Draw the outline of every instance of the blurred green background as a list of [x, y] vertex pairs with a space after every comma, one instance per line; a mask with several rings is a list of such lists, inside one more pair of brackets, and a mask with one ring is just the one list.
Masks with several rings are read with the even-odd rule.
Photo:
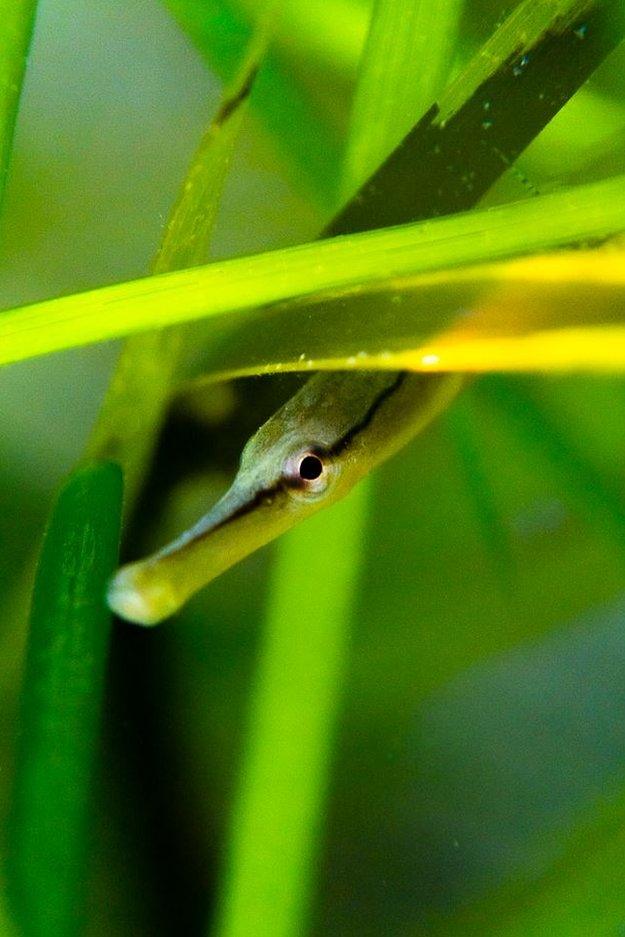
[[[314, 935], [468, 933], [453, 917], [466, 904], [495, 894], [510, 915], [526, 894], [539, 896], [563, 873], [607, 854], [597, 824], [607, 813], [609, 831], [622, 825], [625, 782], [625, 496], [625, 390], [621, 380], [589, 377], [488, 379], [477, 382], [446, 416], [374, 476], [364, 561], [358, 585], [310, 930]], [[41, 0], [22, 100], [1, 232], [0, 303], [6, 307], [145, 274], [195, 144], [217, 104], [221, 83], [170, 12], [155, 0]], [[88, 934], [93, 935], [188, 935], [205, 933], [221, 868], [261, 629], [272, 551], [269, 547], [222, 577], [193, 601], [178, 619], [151, 633], [119, 624], [114, 637], [92, 843]], [[79, 456], [98, 409], [118, 350], [110, 344], [0, 370], [0, 576], [1, 590], [0, 818], [7, 814], [24, 635], [24, 612], [33, 554], [59, 481]], [[293, 386], [288, 379], [255, 379], [214, 400], [207, 417], [172, 414], [142, 507], [144, 524], [129, 548], [134, 554], [161, 544], [201, 514], [228, 482], [244, 437]], [[223, 203], [213, 254], [227, 256], [308, 240], [316, 234], [332, 199], [312, 176], [305, 179], [254, 113], [238, 148]], [[540, 191], [622, 170], [624, 56], [618, 51], [527, 153], [523, 167]], [[292, 3], [293, 22], [307, 18], [317, 45], [294, 34], [276, 45], [285, 69], [295, 69], [321, 133], [340, 151], [369, 3]], [[469, 49], [491, 32], [506, 5], [479, 0], [467, 6], [464, 38]], [[625, 902], [609, 917], [598, 880], [594, 924], [579, 933], [622, 933]], [[512, 173], [492, 198], [531, 197], [523, 177]], [[232, 60], [241, 52], [239, 35], [224, 39]], [[293, 620], [293, 628], [307, 641], [307, 620]], [[333, 152], [315, 157], [330, 175]], [[315, 24], [330, 20], [325, 43]], [[243, 17], [255, 4], [232, 4]]]

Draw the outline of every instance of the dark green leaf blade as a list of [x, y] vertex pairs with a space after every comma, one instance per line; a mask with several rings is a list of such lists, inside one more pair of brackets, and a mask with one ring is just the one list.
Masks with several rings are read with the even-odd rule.
[[112, 463], [93, 463], [74, 472], [63, 487], [46, 532], [35, 582], [22, 698], [20, 734], [11, 825], [11, 857], [8, 886], [17, 923], [24, 934], [59, 937], [79, 933], [87, 851], [88, 807], [92, 774], [97, 746], [111, 618], [105, 602], [105, 584], [117, 561], [122, 495], [121, 470]]
[[374, 218], [376, 226], [394, 225], [472, 208], [623, 38], [625, 19], [616, 0], [556, 0], [544, 3], [525, 0], [500, 28], [382, 166], [331, 224], [326, 233], [330, 235], [369, 229]]

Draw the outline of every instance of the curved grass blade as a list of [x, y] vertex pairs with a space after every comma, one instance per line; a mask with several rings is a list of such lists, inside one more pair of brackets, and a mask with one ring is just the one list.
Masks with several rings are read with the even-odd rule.
[[[320, 848], [320, 832], [348, 642], [361, 565], [370, 486], [368, 481], [362, 484], [340, 505], [281, 539], [270, 587], [264, 651], [261, 657], [248, 746], [234, 811], [233, 834], [229, 844], [228, 869], [216, 931], [219, 937], [243, 937], [252, 931], [260, 937], [294, 937], [305, 932], [314, 881], [315, 859]], [[414, 55], [400, 54], [384, 63], [385, 51], [392, 36], [402, 42], [394, 16], [388, 16], [389, 2], [379, 0], [374, 11], [373, 34], [365, 53], [361, 79], [365, 86], [367, 104], [375, 110], [385, 97], [384, 73], [395, 89], [416, 83]], [[365, 104], [359, 104], [360, 120], [353, 125], [351, 144], [369, 156], [370, 166], [378, 161], [371, 153], [373, 137], [389, 150], [395, 142], [393, 113], [384, 127], [365, 118]], [[444, 45], [449, 24], [443, 15], [439, 21], [440, 45]], [[306, 641], [302, 641], [296, 621], [306, 621]], [[428, 52], [422, 48], [419, 68], [428, 68]], [[431, 45], [432, 71], [439, 46]], [[409, 34], [415, 24], [411, 20], [403, 26]], [[412, 49], [410, 43], [402, 43], [402, 50]]]
[[0, 0], [0, 19], [2, 26], [0, 33], [0, 205], [4, 192], [20, 95], [37, 5], [36, 0]]
[[[618, 312], [622, 304], [622, 288], [623, 252], [594, 250], [541, 256], [497, 266], [499, 284], [472, 301], [471, 312], [428, 341], [419, 352], [431, 369], [473, 372], [506, 371], [621, 371], [624, 351], [622, 325]], [[408, 364], [410, 353], [402, 359]], [[480, 271], [487, 276], [484, 266]]]
[[[10, 311], [0, 316], [0, 363], [6, 363], [154, 327], [205, 319], [211, 346], [207, 351], [207, 370], [217, 377], [231, 374], [319, 367], [420, 367], [418, 349], [436, 333], [453, 324], [457, 312], [464, 314], [469, 300], [487, 285], [497, 288], [515, 275], [515, 266], [487, 264], [482, 272], [462, 272], [448, 268], [610, 237], [625, 228], [625, 176], [513, 204], [419, 224], [339, 238], [107, 287]], [[527, 291], [535, 279], [532, 328], [546, 331], [540, 317], [543, 288], [550, 278], [556, 282], [565, 259], [519, 260], [520, 282]], [[603, 289], [619, 284], [618, 253], [596, 252], [585, 259], [590, 289], [601, 288], [600, 278], [613, 268]], [[372, 309], [379, 308], [377, 320], [350, 314], [342, 299], [365, 294], [367, 288], [376, 294]], [[469, 336], [459, 329], [445, 346], [446, 366], [472, 370], [468, 352], [454, 365], [453, 350], [468, 346]], [[262, 304], [295, 299], [318, 300], [332, 297], [336, 299], [329, 312], [300, 305], [271, 310], [271, 319]], [[569, 262], [574, 284], [584, 286], [576, 254]], [[402, 294], [418, 299], [420, 282], [428, 303], [402, 302]], [[560, 312], [564, 329], [573, 325], [565, 303]], [[574, 326], [592, 324], [581, 307]], [[512, 334], [506, 346], [509, 351], [524, 344]], [[475, 370], [488, 369], [488, 361], [475, 355]], [[591, 348], [600, 348], [602, 332], [598, 332]], [[387, 289], [387, 303], [380, 305], [380, 293]], [[516, 305], [521, 325], [525, 306]], [[347, 360], [363, 350], [370, 356]], [[464, 293], [457, 288], [464, 278], [468, 287]], [[281, 317], [290, 330], [277, 328]], [[542, 369], [550, 364], [542, 359], [536, 364]], [[559, 322], [550, 320], [550, 329], [557, 329]], [[448, 306], [442, 301], [447, 288]]]
[[[87, 449], [87, 458], [119, 461], [125, 470], [127, 507], [133, 503], [156, 440], [172, 390], [176, 372], [190, 336], [185, 330], [179, 328], [162, 330], [130, 338], [123, 348], [110, 386]], [[157, 274], [201, 264], [208, 257], [210, 241], [231, 157], [243, 122], [250, 93], [264, 56], [277, 3], [273, 0], [267, 3], [245, 56], [198, 148], [166, 227], [164, 236], [151, 271]]]
[[[319, 205], [328, 208], [333, 204], [334, 170], [340, 159], [340, 150], [336, 137], [328, 123], [316, 116], [308, 96], [299, 85], [298, 76], [289, 73], [273, 49], [268, 53], [266, 66], [259, 76], [254, 96], [254, 107], [263, 112], [265, 127], [278, 146], [288, 157], [289, 162], [297, 167], [297, 181], [305, 183]], [[224, 80], [230, 81], [238, 66], [237, 51], [247, 43], [252, 32], [246, 18], [231, 0], [205, 0], [200, 4], [186, 0], [165, 0], [166, 5], [203, 53], [210, 64]], [[329, 16], [320, 6], [317, 18]]]
[[122, 493], [120, 468], [109, 463], [91, 464], [74, 472], [62, 489], [46, 532], [35, 583], [22, 696], [19, 746], [11, 820], [11, 858], [8, 883], [16, 921], [23, 934], [62, 937], [79, 934], [88, 852], [88, 814], [92, 774], [98, 746], [103, 687], [108, 650], [111, 617], [105, 602], [105, 585], [117, 561]]

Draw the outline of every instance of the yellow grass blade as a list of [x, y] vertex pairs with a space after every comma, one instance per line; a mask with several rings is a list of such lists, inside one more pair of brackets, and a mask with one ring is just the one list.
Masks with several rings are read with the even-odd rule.
[[[215, 378], [230, 373], [345, 365], [345, 359], [363, 350], [372, 356], [390, 350], [393, 358], [399, 351], [412, 353], [453, 322], [454, 315], [465, 312], [475, 300], [475, 291], [510, 283], [514, 268], [489, 264], [481, 271], [454, 272], [450, 267], [473, 264], [485, 258], [504, 257], [553, 248], [582, 240], [603, 239], [625, 229], [625, 176], [482, 212], [474, 212], [434, 221], [339, 238], [121, 284], [9, 311], [0, 316], [0, 363], [7, 363], [161, 326], [203, 319], [210, 320], [213, 360], [207, 363]], [[403, 311], [390, 320], [379, 312], [376, 319], [349, 313], [335, 297], [364, 296], [375, 287], [377, 309], [381, 292], [387, 290], [390, 305], [402, 305], [402, 296], [424, 301], [403, 303]], [[585, 269], [601, 296], [620, 283], [617, 255], [589, 255]], [[556, 263], [562, 281], [562, 263], [548, 259], [535, 266], [531, 260], [521, 267], [524, 285], [537, 276], [543, 290], [549, 285], [543, 271]], [[334, 295], [335, 303], [317, 307], [314, 317], [307, 305], [285, 306], [273, 310], [270, 318], [259, 305], [293, 299], [324, 300]], [[563, 303], [549, 328], [572, 327], [567, 305]], [[617, 324], [621, 307], [611, 301], [601, 324]], [[575, 254], [568, 267], [576, 290], [582, 287]], [[275, 327], [280, 316], [289, 321], [288, 331]], [[383, 366], [372, 360], [357, 360], [355, 366]], [[386, 368], [398, 367], [398, 361], [387, 359]], [[588, 324], [576, 319], [575, 328]], [[601, 278], [609, 273], [606, 285]]]

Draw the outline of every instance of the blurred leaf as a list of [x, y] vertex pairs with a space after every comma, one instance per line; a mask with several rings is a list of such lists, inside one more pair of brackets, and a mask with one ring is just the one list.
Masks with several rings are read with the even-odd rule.
[[0, 203], [4, 192], [13, 138], [13, 134], [17, 113], [37, 4], [35, 0], [0, 0], [0, 19], [2, 26], [0, 33]]
[[[476, 204], [495, 182], [622, 39], [625, 22], [618, 0], [524, 0], [494, 33], [377, 172], [330, 225], [329, 234], [370, 228], [373, 213], [377, 226], [394, 225], [420, 218], [460, 211]], [[556, 76], [553, 63], [558, 63]]]
[[515, 382], [494, 375], [476, 385], [475, 393], [489, 402], [491, 408], [499, 410], [516, 433], [523, 450], [528, 453], [535, 451], [548, 459], [554, 470], [561, 475], [568, 495], [577, 500], [586, 511], [591, 514], [595, 525], [606, 531], [621, 544], [625, 543], [625, 503], [621, 497], [607, 488], [602, 473], [593, 464], [592, 459], [569, 440], [566, 433], [549, 418], [528, 392], [524, 393]]
[[[619, 141], [625, 134], [625, 108], [621, 100], [608, 97], [587, 85], [582, 88], [565, 106], [530, 146], [523, 156], [523, 169], [530, 173], [530, 178], [538, 178], [540, 188], [544, 190], [545, 179], [550, 186], [586, 182], [620, 172], [619, 168], [610, 169], [610, 160], [618, 167], [617, 159], [620, 151]], [[621, 48], [618, 55], [624, 55]]]
[[271, 576], [266, 630], [253, 694], [247, 746], [233, 819], [222, 902], [214, 932], [221, 937], [243, 937], [252, 933], [257, 937], [300, 937], [308, 914], [320, 823], [320, 808], [324, 798], [348, 634], [344, 627], [359, 583], [359, 544], [362, 516], [367, 507], [366, 488], [356, 488], [352, 495], [321, 515], [313, 517], [286, 537]]
[[479, 444], [475, 409], [472, 404], [472, 388], [465, 388], [463, 393], [448, 410], [444, 417], [445, 425], [462, 474], [464, 483], [473, 503], [476, 518], [495, 574], [503, 594], [511, 602], [513, 594], [514, 558], [509, 535], [496, 505], [489, 476], [487, 454]]
[[8, 885], [17, 922], [24, 934], [61, 937], [80, 933], [90, 835], [88, 815], [92, 776], [98, 748], [103, 687], [108, 653], [111, 615], [105, 604], [105, 584], [117, 561], [122, 493], [120, 468], [109, 463], [89, 465], [76, 471], [63, 486], [46, 533], [35, 582], [22, 696], [19, 747], [11, 821], [11, 848]]
[[403, 0], [377, 2], [362, 60], [362, 71], [355, 96], [351, 125], [351, 133], [347, 149], [344, 186], [346, 193], [350, 193], [368, 178], [397, 146], [422, 114], [441, 93], [448, 78], [459, 31], [459, 20], [465, 0], [446, 0], [433, 4], [427, 0], [417, 0], [407, 3]]
[[4, 937], [17, 937], [17, 933], [10, 916], [4, 894], [0, 891], [0, 934]]
[[[107, 395], [87, 449], [87, 458], [119, 461], [125, 472], [127, 505], [134, 503], [140, 482], [154, 447], [185, 345], [194, 338], [182, 328], [158, 331], [130, 338], [123, 348]], [[246, 54], [196, 152], [166, 227], [162, 242], [153, 265], [153, 274], [191, 267], [206, 261], [223, 188], [232, 155], [246, 111], [246, 106], [256, 75], [264, 56], [276, 6], [275, 0], [270, 0], [266, 5]]]
[[[623, 276], [618, 251], [548, 257], [471, 269], [432, 273], [457, 266], [553, 248], [585, 240], [602, 240], [625, 228], [624, 176], [518, 203], [412, 225], [339, 238], [107, 287], [6, 312], [0, 318], [0, 362], [5, 363], [153, 327], [205, 318], [211, 320], [206, 369], [217, 379], [230, 374], [345, 366], [422, 369], [438, 366], [431, 354], [445, 355], [445, 367], [463, 370], [508, 366], [530, 366], [529, 352], [544, 347], [534, 337], [549, 330], [561, 340], [571, 330], [573, 351], [560, 354], [567, 366], [588, 366], [602, 360], [612, 367], [622, 367], [620, 345], [602, 339], [620, 332], [618, 298]], [[366, 297], [366, 287], [373, 289], [375, 301], [365, 317], [342, 302], [346, 296]], [[474, 319], [465, 315], [479, 295], [484, 309], [475, 315], [475, 323], [485, 322], [480, 333], [470, 334]], [[545, 344], [545, 351], [534, 364], [542, 369], [550, 365], [547, 352], [557, 361], [558, 349]], [[265, 310], [263, 304], [301, 297], [306, 303]], [[437, 340], [436, 348], [424, 348], [433, 335], [458, 322], [457, 327]], [[515, 298], [514, 315], [500, 316], [500, 303]], [[336, 299], [310, 316], [310, 301]], [[589, 308], [571, 301], [576, 292], [593, 300]], [[488, 341], [489, 356], [501, 347], [500, 360], [485, 357], [483, 343]], [[595, 325], [595, 341], [585, 341], [594, 333], [579, 331]], [[381, 290], [390, 294], [381, 304]]]
[[510, 883], [485, 899], [468, 906], [455, 914], [430, 922], [427, 929], [428, 937], [452, 937], [459, 934], [468, 937], [540, 937], [547, 934], [560, 937], [612, 937], [621, 933], [625, 915], [625, 872], [622, 859], [625, 849], [625, 803], [621, 794], [610, 800], [608, 795], [583, 818], [574, 833], [570, 834], [557, 860], [543, 877]]
[[[344, 659], [358, 586], [370, 485], [367, 481], [319, 521], [303, 525], [281, 541], [270, 585], [264, 650], [260, 662], [256, 694], [228, 849], [228, 869], [216, 931], [219, 937], [244, 937], [252, 931], [274, 937], [297, 937], [305, 930], [313, 890], [320, 831], [344, 672]], [[374, 10], [372, 38], [365, 52], [360, 78], [368, 89], [367, 103], [359, 106], [361, 120], [354, 123], [348, 152], [358, 149], [371, 154], [373, 137], [389, 150], [394, 143], [393, 122], [379, 128], [377, 121], [363, 118], [367, 105], [376, 112], [385, 92], [378, 55], [383, 53], [391, 36], [402, 39], [394, 16], [388, 17], [388, 0], [379, 0]], [[386, 73], [395, 90], [413, 84], [420, 70], [429, 64], [426, 48], [418, 60], [407, 42], [401, 48], [410, 51], [386, 62]], [[438, 20], [440, 44], [444, 44], [451, 17]], [[295, 621], [306, 621], [306, 641], [302, 642], [300, 629], [292, 627]], [[436, 42], [430, 48], [433, 62], [439, 52]], [[414, 25], [410, 20], [402, 27], [409, 34]], [[377, 163], [375, 156], [370, 156], [368, 169]], [[297, 735], [298, 745], [284, 743]], [[371, 83], [369, 70], [373, 68], [376, 80]]]
[[[327, 124], [311, 106], [310, 96], [306, 94], [296, 76], [286, 69], [273, 49], [259, 75], [253, 98], [253, 106], [262, 111], [265, 126], [272, 138], [289, 156], [290, 162], [296, 166], [299, 180], [307, 183], [319, 204], [329, 208], [333, 202], [332, 190], [336, 182], [335, 170], [340, 158], [340, 151], [335, 135]], [[237, 62], [237, 51], [248, 40], [251, 32], [249, 22], [233, 2], [223, 0], [165, 0], [166, 4], [206, 57], [209, 63], [225, 81], [229, 81], [235, 70]], [[312, 8], [317, 10], [317, 23], [327, 18], [327, 3], [321, 6], [312, 3]], [[309, 30], [299, 30], [299, 34], [315, 34], [314, 22], [308, 21]], [[300, 18], [300, 27], [306, 24], [306, 17]]]
[[[299, 0], [283, 0], [281, 15], [276, 25], [274, 43], [283, 58], [290, 58], [294, 48], [298, 50], [296, 61], [313, 62], [316, 69], [329, 69], [332, 75], [338, 73], [355, 78], [361, 57], [372, 5], [370, 0], [308, 0], [304, 3]], [[245, 12], [249, 18], [257, 6], [257, 0], [232, 0], [232, 6]]]

